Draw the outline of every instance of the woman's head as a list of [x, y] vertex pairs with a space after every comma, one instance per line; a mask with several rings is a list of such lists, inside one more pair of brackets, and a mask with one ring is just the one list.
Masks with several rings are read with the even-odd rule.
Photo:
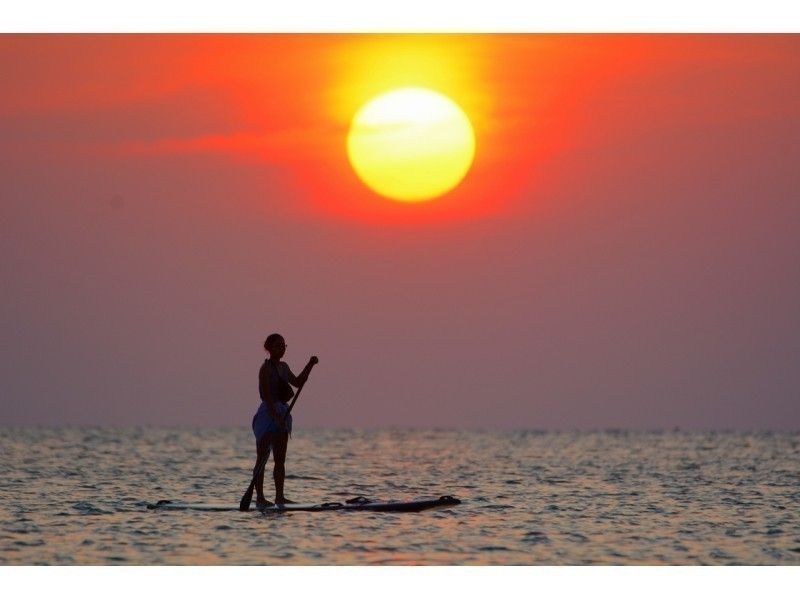
[[283, 336], [277, 333], [271, 333], [266, 339], [264, 343], [264, 348], [273, 357], [280, 359], [284, 354], [287, 346], [283, 337]]

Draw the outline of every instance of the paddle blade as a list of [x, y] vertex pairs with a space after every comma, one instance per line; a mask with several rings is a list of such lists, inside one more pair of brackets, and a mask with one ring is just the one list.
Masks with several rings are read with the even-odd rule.
[[252, 496], [254, 491], [255, 483], [252, 481], [247, 490], [243, 496], [240, 502], [239, 509], [241, 511], [249, 511], [250, 505], [252, 500]]

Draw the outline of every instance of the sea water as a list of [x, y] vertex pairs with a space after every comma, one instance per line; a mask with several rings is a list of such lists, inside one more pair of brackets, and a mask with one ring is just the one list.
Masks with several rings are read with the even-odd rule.
[[503, 432], [391, 430], [297, 430], [288, 447], [286, 496], [301, 502], [341, 501], [354, 496], [401, 500], [453, 494], [464, 502], [452, 508], [417, 513], [305, 512], [264, 515], [252, 512], [163, 512], [147, 510], [146, 504], [160, 499], [237, 504], [249, 482], [255, 445], [248, 429], [84, 428], [0, 428], [0, 563], [8, 565], [55, 564], [293, 564], [437, 564], [441, 565], [726, 564], [800, 565], [800, 433], [595, 432]]

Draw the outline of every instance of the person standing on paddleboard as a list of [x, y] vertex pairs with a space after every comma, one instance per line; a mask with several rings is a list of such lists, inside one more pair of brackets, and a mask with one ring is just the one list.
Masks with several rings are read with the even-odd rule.
[[275, 486], [275, 503], [280, 504], [293, 503], [284, 496], [285, 463], [288, 441], [292, 425], [292, 417], [289, 411], [288, 403], [294, 394], [290, 385], [300, 388], [306, 382], [312, 366], [318, 362], [317, 356], [312, 356], [299, 377], [294, 375], [287, 364], [281, 361], [287, 347], [284, 339], [280, 334], [274, 333], [268, 336], [263, 346], [269, 355], [259, 370], [259, 392], [262, 402], [252, 420], [252, 428], [256, 438], [257, 450], [256, 466], [253, 473], [256, 477], [257, 507], [262, 508], [272, 504], [265, 498], [263, 490], [264, 465], [272, 449], [274, 464], [273, 475]]

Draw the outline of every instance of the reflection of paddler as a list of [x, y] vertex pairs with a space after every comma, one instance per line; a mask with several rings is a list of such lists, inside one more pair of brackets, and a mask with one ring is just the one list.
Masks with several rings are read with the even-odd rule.
[[318, 362], [317, 356], [312, 357], [299, 376], [294, 375], [287, 364], [281, 361], [287, 347], [283, 337], [279, 333], [269, 334], [263, 346], [270, 356], [264, 362], [259, 372], [259, 392], [262, 402], [252, 420], [252, 426], [257, 444], [257, 456], [254, 477], [258, 508], [272, 504], [265, 498], [263, 490], [264, 467], [272, 448], [274, 464], [273, 475], [275, 486], [275, 503], [280, 504], [292, 503], [284, 496], [285, 462], [288, 440], [291, 431], [292, 419], [288, 403], [294, 394], [290, 386], [299, 388], [305, 383], [312, 367]]

